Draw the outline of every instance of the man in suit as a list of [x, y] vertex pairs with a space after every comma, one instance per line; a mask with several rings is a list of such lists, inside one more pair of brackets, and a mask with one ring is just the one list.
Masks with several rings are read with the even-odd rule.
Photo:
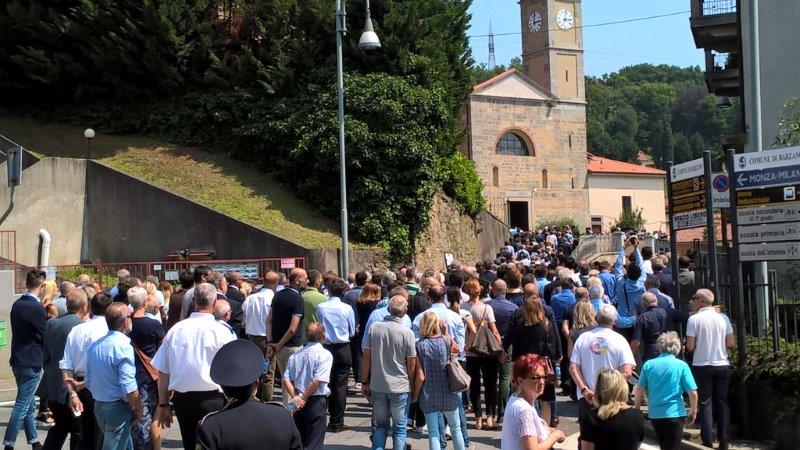
[[[43, 450], [60, 450], [68, 434], [77, 432], [74, 422], [74, 417], [69, 402], [68, 394], [63, 381], [59, 363], [63, 356], [67, 338], [70, 332], [74, 327], [83, 322], [88, 315], [88, 300], [86, 292], [82, 289], [73, 289], [66, 293], [67, 314], [61, 317], [49, 320], [46, 326], [44, 337], [44, 349], [45, 353], [44, 366], [47, 381], [46, 389], [49, 407], [53, 414], [55, 425], [49, 429], [43, 446]], [[74, 449], [77, 444], [77, 439], [70, 439], [70, 449]]]
[[238, 301], [227, 296], [229, 286], [225, 277], [221, 274], [217, 272], [212, 272], [208, 277], [208, 282], [212, 284], [217, 290], [217, 299], [222, 300], [227, 300], [231, 309], [231, 315], [230, 319], [227, 323], [231, 326], [237, 336], [241, 335], [242, 326], [244, 318], [242, 306], [243, 301]]
[[34, 417], [36, 406], [35, 394], [42, 376], [42, 369], [44, 360], [43, 337], [48, 317], [38, 298], [42, 284], [46, 276], [45, 272], [39, 269], [30, 269], [26, 276], [26, 286], [27, 292], [13, 303], [10, 314], [11, 333], [12, 337], [10, 365], [15, 378], [17, 389], [16, 399], [5, 432], [3, 442], [6, 449], [13, 448], [20, 430], [24, 427], [27, 440], [34, 450], [40, 450], [42, 446], [39, 442]]
[[228, 299], [236, 301], [240, 304], [244, 303], [245, 297], [239, 288], [242, 278], [241, 274], [237, 272], [230, 271], [225, 274], [225, 278], [227, 282], [228, 288], [226, 295]]

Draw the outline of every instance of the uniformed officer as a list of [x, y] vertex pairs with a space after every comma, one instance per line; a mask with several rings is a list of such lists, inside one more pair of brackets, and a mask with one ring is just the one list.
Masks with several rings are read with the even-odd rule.
[[200, 423], [198, 431], [198, 441], [205, 449], [250, 450], [261, 450], [266, 448], [302, 450], [301, 437], [291, 415], [285, 407], [278, 403], [261, 403], [254, 397], [263, 365], [263, 353], [254, 342], [239, 339], [228, 343], [221, 347], [213, 359], [210, 371], [211, 379], [222, 387], [227, 403], [220, 411], [207, 415]]

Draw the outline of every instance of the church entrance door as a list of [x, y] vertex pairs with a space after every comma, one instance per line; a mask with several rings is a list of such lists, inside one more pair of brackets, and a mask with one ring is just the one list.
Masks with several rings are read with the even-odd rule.
[[508, 204], [508, 208], [509, 226], [513, 228], [515, 227], [524, 230], [530, 230], [529, 221], [529, 212], [528, 214], [529, 203], [525, 201], [510, 201]]

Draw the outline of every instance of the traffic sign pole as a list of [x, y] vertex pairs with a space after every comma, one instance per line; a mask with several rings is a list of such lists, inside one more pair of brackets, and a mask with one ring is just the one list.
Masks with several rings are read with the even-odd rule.
[[[731, 276], [730, 283], [731, 304], [735, 306], [736, 336], [738, 357], [736, 362], [741, 369], [745, 366], [747, 359], [746, 334], [744, 313], [742, 277], [741, 264], [739, 256], [738, 217], [738, 195], [735, 188], [731, 185], [730, 192], [730, 196], [731, 212], [730, 219], [733, 232], [731, 237], [733, 245], [732, 252], [733, 268], [730, 272]], [[733, 180], [734, 175], [735, 153], [734, 149], [728, 149], [727, 154], [727, 168], [729, 175], [729, 179]]]
[[707, 253], [710, 285], [709, 287], [717, 296], [718, 282], [717, 261], [716, 248], [715, 229], [713, 197], [713, 189], [711, 181], [712, 176], [711, 159], [711, 151], [705, 150], [703, 156], [705, 175], [705, 179], [708, 180], [705, 184], [706, 206], [707, 247]]
[[[667, 190], [668, 208], [669, 212], [668, 216], [670, 235], [670, 260], [672, 275], [672, 283], [679, 291], [681, 286], [677, 283], [678, 269], [677, 234], [674, 225], [673, 196], [671, 179], [668, 179], [667, 186]], [[671, 174], [672, 170], [673, 162], [669, 160], [666, 173]]]

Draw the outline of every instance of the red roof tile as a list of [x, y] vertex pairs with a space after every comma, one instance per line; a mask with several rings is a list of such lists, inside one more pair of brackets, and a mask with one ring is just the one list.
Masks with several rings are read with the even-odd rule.
[[472, 89], [476, 91], [482, 89], [482, 88], [502, 79], [514, 72], [516, 72], [516, 69], [512, 67], [500, 73], [485, 81], [475, 85]]
[[592, 154], [588, 154], [588, 173], [595, 173], [622, 174], [651, 175], [666, 176], [666, 172], [663, 170], [638, 165], [597, 156]]

